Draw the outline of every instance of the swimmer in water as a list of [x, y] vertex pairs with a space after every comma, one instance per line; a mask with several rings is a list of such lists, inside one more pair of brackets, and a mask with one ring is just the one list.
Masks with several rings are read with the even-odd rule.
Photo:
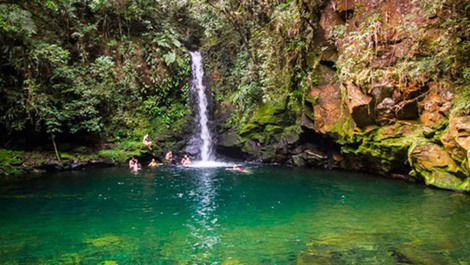
[[136, 172], [140, 170], [141, 170], [141, 168], [139, 164], [137, 159], [134, 158], [133, 160], [133, 164], [131, 168], [132, 171]]
[[240, 168], [238, 165], [234, 164], [231, 168], [226, 168], [226, 170], [237, 172], [246, 173], [251, 173], [250, 171], [244, 168]]
[[181, 165], [186, 166], [191, 164], [192, 162], [188, 155], [186, 154], [185, 154], [181, 161]]
[[173, 162], [173, 155], [172, 151], [168, 151], [170, 152], [167, 152], [165, 156], [165, 160], [168, 164], [172, 164]]
[[157, 167], [160, 165], [155, 161], [154, 157], [152, 160], [148, 165], [148, 167], [155, 168], [153, 167]]

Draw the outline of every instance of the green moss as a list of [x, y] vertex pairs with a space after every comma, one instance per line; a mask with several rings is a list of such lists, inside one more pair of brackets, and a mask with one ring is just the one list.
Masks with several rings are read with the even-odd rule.
[[85, 243], [90, 244], [95, 247], [103, 247], [111, 245], [115, 245], [119, 244], [123, 241], [121, 237], [114, 235], [106, 235], [98, 238], [88, 239], [85, 240]]
[[282, 132], [283, 131], [283, 127], [275, 125], [267, 125], [265, 128], [265, 132], [269, 134], [278, 134]]
[[305, 101], [306, 101], [312, 104], [313, 105], [319, 104], [318, 103], [320, 99], [318, 96], [309, 96], [311, 95], [305, 97]]
[[344, 135], [339, 142], [343, 145], [341, 149], [344, 153], [350, 153], [371, 158], [385, 171], [389, 171], [395, 167], [403, 167], [408, 160], [410, 147], [417, 142], [423, 142], [427, 141], [423, 136], [423, 127], [416, 123], [395, 123], [397, 124], [380, 127], [370, 127], [363, 130], [351, 130], [342, 132]]
[[456, 190], [463, 190], [470, 191], [470, 188], [468, 184], [468, 180], [464, 181], [458, 178], [452, 173], [446, 170], [448, 168], [441, 169], [436, 168], [431, 171], [422, 170], [418, 170], [418, 173], [423, 176], [427, 185], [430, 185], [445, 189]]
[[0, 149], [0, 175], [14, 175], [23, 173], [23, 169], [22, 169], [18, 167], [22, 165], [24, 152], [18, 151], [8, 150], [4, 149]]
[[117, 149], [110, 149], [108, 150], [103, 150], [99, 151], [99, 156], [100, 156], [104, 158], [112, 160], [113, 162], [120, 163], [124, 162], [130, 157], [139, 155], [141, 153], [138, 151], [132, 151], [134, 152]]
[[286, 111], [285, 107], [283, 103], [279, 103], [275, 104], [265, 104], [261, 106], [260, 107], [255, 113], [253, 117], [250, 121], [250, 122], [261, 125], [266, 125], [271, 124], [275, 125], [278, 124], [282, 124], [286, 122], [288, 122], [283, 119]]
[[123, 140], [125, 141], [121, 141], [116, 144], [117, 148], [122, 149], [120, 150], [133, 151], [140, 150], [144, 147], [143, 146], [142, 142], [138, 141], [130, 140]]
[[337, 142], [341, 144], [345, 144], [356, 141], [354, 139], [354, 133], [355, 135], [354, 128], [352, 118], [349, 116], [343, 119], [342, 119], [335, 123], [333, 127], [329, 129], [327, 133], [337, 138]]
[[76, 158], [76, 157], [68, 153], [61, 153], [61, 159], [65, 161], [69, 161], [77, 159]]

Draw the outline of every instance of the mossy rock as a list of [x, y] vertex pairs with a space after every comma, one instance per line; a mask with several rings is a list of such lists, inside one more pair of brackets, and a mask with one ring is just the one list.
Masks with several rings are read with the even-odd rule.
[[74, 153], [83, 154], [87, 154], [93, 151], [91, 150], [85, 146], [78, 146], [80, 147], [76, 147], [71, 151]]
[[407, 245], [397, 250], [397, 253], [400, 253], [401, 256], [406, 257], [406, 261], [407, 259], [411, 264], [424, 265], [437, 265], [437, 264], [441, 265], [450, 264], [443, 256], [440, 256], [436, 254], [430, 253], [429, 251], [425, 251], [419, 248]]
[[[110, 159], [114, 162], [123, 162], [127, 160], [132, 154], [122, 150], [110, 149], [112, 150], [103, 150], [99, 151], [99, 155], [104, 158]], [[137, 155], [140, 153], [136, 153], [133, 155]]]
[[312, 104], [313, 105], [319, 104], [318, 103], [320, 99], [319, 96], [313, 96], [309, 95], [305, 97], [305, 101], [306, 101]]
[[414, 167], [414, 172], [419, 174], [424, 180], [427, 185], [431, 185], [445, 189], [470, 191], [468, 178], [460, 167], [455, 162], [445, 150], [444, 148], [436, 144], [430, 143], [424, 143], [420, 144], [417, 144], [410, 148], [409, 156], [410, 164]]
[[75, 160], [76, 158], [76, 157], [68, 153], [61, 153], [60, 155], [62, 160], [68, 161]]
[[92, 239], [87, 239], [86, 238], [85, 243], [90, 244], [95, 247], [103, 247], [112, 245], [116, 245], [120, 244], [123, 240], [121, 237], [113, 235], [106, 235], [101, 237]]
[[8, 150], [4, 149], [0, 149], [0, 175], [17, 175], [23, 173], [24, 171], [23, 169], [19, 168], [23, 163], [23, 158], [24, 152], [18, 151]]
[[240, 146], [242, 142], [241, 142], [240, 138], [237, 133], [233, 132], [235, 131], [230, 130], [230, 131], [224, 133], [219, 136], [218, 145], [226, 147], [236, 147]]
[[258, 143], [252, 140], [249, 140], [245, 142], [242, 148], [242, 151], [254, 156], [258, 156], [260, 154], [261, 150], [261, 149]]
[[279, 134], [283, 132], [284, 128], [280, 126], [274, 125], [267, 125], [265, 128], [265, 132], [268, 134]]
[[265, 104], [260, 107], [255, 113], [251, 121], [251, 122], [263, 125], [271, 124], [274, 125], [280, 124], [284, 124], [286, 123], [284, 115], [286, 111], [285, 107], [283, 105], [275, 104], [271, 105], [269, 104]]
[[261, 131], [263, 127], [253, 123], [249, 123], [242, 125], [239, 129], [240, 135], [246, 135], [251, 132], [254, 131]]
[[432, 185], [440, 188], [456, 190], [465, 190], [470, 191], [469, 187], [460, 179], [453, 174], [449, 172], [437, 170], [433, 170], [430, 174], [426, 174], [425, 172], [421, 172], [425, 178], [426, 184], [428, 185]]

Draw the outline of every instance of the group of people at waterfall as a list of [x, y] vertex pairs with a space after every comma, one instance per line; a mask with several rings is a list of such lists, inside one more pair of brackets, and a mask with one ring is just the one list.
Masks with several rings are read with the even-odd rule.
[[[173, 158], [173, 153], [170, 149], [165, 155], [164, 160], [165, 163], [157, 163], [156, 159], [154, 158], [151, 159], [150, 163], [146, 166], [150, 168], [155, 168], [165, 164], [170, 165], [176, 164]], [[128, 166], [132, 171], [136, 172], [142, 169], [141, 165], [137, 158], [133, 157], [128, 161]], [[154, 142], [150, 141], [150, 138], [148, 133], [143, 138], [142, 142], [145, 147], [151, 151], [153, 150], [152, 146]], [[183, 166], [188, 166], [192, 164], [192, 161], [188, 154], [184, 154], [179, 164]], [[239, 167], [238, 165], [234, 164], [232, 167], [226, 168], [226, 170], [245, 173], [251, 173], [247, 169]]]
[[[128, 165], [129, 169], [133, 171], [138, 171], [142, 169], [141, 165], [138, 160], [134, 157], [133, 157], [129, 160]], [[146, 134], [143, 138], [142, 144], [148, 149], [149, 149], [150, 151], [154, 149], [152, 147], [153, 143], [150, 139], [150, 138], [149, 134]], [[174, 164], [173, 156], [173, 152], [172, 151], [168, 151], [165, 155], [164, 160], [167, 164], [171, 165]], [[188, 154], [185, 154], [181, 160], [180, 163], [181, 165], [186, 166], [191, 165], [192, 161]], [[153, 168], [163, 165], [165, 163], [157, 163], [157, 162], [154, 157], [150, 162], [146, 167]]]
[[[172, 151], [170, 151], [166, 153], [165, 158], [165, 163], [158, 163], [155, 158], [151, 159], [150, 163], [148, 163], [147, 167], [151, 168], [155, 168], [163, 165], [166, 163], [167, 165], [171, 165], [175, 164], [173, 159], [173, 155]], [[129, 169], [133, 171], [138, 171], [142, 169], [141, 165], [138, 160], [134, 157], [133, 157], [129, 160], [128, 165]], [[191, 165], [192, 161], [190, 157], [186, 154], [185, 154], [181, 160], [180, 163], [181, 165], [186, 166]]]

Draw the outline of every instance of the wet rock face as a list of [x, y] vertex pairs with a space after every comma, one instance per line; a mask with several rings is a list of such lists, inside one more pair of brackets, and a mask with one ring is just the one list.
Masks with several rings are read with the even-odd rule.
[[[309, 128], [313, 128], [316, 132], [333, 136], [343, 144], [343, 154], [347, 159], [340, 163], [345, 168], [363, 169], [372, 166], [387, 175], [396, 174], [390, 170], [398, 170], [400, 177], [409, 165], [414, 170], [410, 173], [430, 185], [448, 189], [468, 190], [470, 171], [470, 117], [463, 115], [451, 115], [454, 100], [459, 92], [452, 86], [452, 78], [444, 78], [426, 70], [429, 65], [419, 58], [431, 58], [443, 48], [436, 49], [436, 45], [445, 36], [446, 32], [439, 23], [439, 17], [431, 15], [420, 2], [406, 0], [387, 0], [383, 1], [369, 0], [330, 0], [320, 13], [318, 45], [323, 47], [322, 60], [333, 57], [336, 72], [326, 71], [322, 63], [317, 67], [319, 75], [318, 84], [311, 87], [308, 97], [317, 98], [311, 108], [304, 108], [302, 124]], [[306, 164], [304, 154], [296, 154], [294, 164]], [[377, 128], [387, 128], [388, 134], [385, 138], [375, 134]], [[407, 128], [405, 133], [392, 128]], [[405, 126], [393, 126], [396, 124], [410, 124]], [[440, 10], [432, 10], [434, 14]]]
[[[441, 137], [441, 141], [446, 150], [449, 152], [452, 158], [462, 163], [462, 167], [467, 170], [466, 171], [470, 176], [470, 116], [465, 116], [461, 117], [452, 117], [449, 121], [449, 126], [447, 132]], [[463, 163], [466, 159], [467, 163]]]
[[[412, 165], [416, 171], [424, 177], [426, 184], [436, 186], [441, 188], [463, 190], [468, 189], [468, 181], [465, 181], [465, 177], [455, 162], [443, 148], [435, 144], [425, 144], [416, 147], [411, 151], [410, 158]], [[456, 177], [461, 176], [462, 178]]]
[[380, 125], [384, 125], [394, 123], [395, 119], [395, 114], [393, 110], [394, 104], [395, 106], [395, 102], [392, 98], [388, 97], [384, 99], [376, 106], [376, 120]]
[[93, 160], [85, 161], [81, 161], [73, 160], [75, 161], [62, 162], [54, 160], [47, 161], [36, 167], [35, 169], [43, 170], [48, 171], [59, 171], [74, 170], [78, 170], [86, 168], [109, 167], [116, 165], [111, 160], [105, 159], [95, 159]]
[[[464, 115], [456, 114], [454, 105], [467, 81], [462, 76], [462, 71], [449, 65], [467, 65], [453, 50], [458, 50], [467, 43], [462, 34], [456, 42], [443, 41], [463, 31], [462, 27], [451, 28], [445, 17], [456, 11], [451, 0], [443, 0], [445, 4], [439, 5], [431, 1], [395, 0], [328, 0], [317, 6], [319, 10], [310, 16], [309, 24], [286, 33], [290, 37], [294, 36], [303, 39], [293, 31], [309, 36], [308, 48], [300, 53], [292, 54], [292, 58], [280, 58], [279, 65], [284, 66], [294, 64], [302, 69], [308, 70], [306, 75], [287, 76], [286, 82], [277, 82], [263, 96], [272, 101], [260, 103], [233, 133], [224, 134], [219, 140], [219, 149], [228, 152], [238, 149], [242, 153], [248, 154], [248, 158], [268, 162], [278, 162], [301, 166], [338, 167], [357, 170], [366, 170], [392, 177], [427, 183], [438, 187], [450, 189], [469, 189], [464, 184], [468, 180], [470, 164], [468, 119]], [[331, 143], [337, 143], [339, 147], [330, 152], [317, 142], [321, 136], [326, 136]], [[276, 88], [288, 91], [290, 100], [276, 99]], [[224, 78], [216, 68], [212, 76], [212, 81]], [[295, 92], [302, 92], [298, 103], [293, 100]], [[297, 137], [307, 131], [316, 132], [306, 137]], [[295, 1], [301, 5], [308, 5], [314, 1]], [[290, 127], [300, 128], [300, 131], [288, 131]]]
[[338, 84], [329, 84], [331, 85], [326, 85], [315, 88], [310, 91], [309, 96], [319, 98], [318, 103], [313, 106], [314, 123], [313, 127], [316, 131], [327, 134], [334, 125], [341, 120], [341, 114], [342, 106], [340, 89]]
[[429, 90], [423, 100], [419, 103], [420, 113], [420, 121], [426, 126], [432, 127], [438, 125], [445, 120], [449, 114], [452, 104], [453, 93], [450, 89], [439, 83], [433, 82], [429, 84]]
[[327, 167], [328, 161], [328, 156], [325, 152], [321, 150], [316, 146], [312, 144], [306, 144], [297, 147], [292, 153], [291, 159], [291, 163], [296, 166], [303, 167], [307, 166], [314, 167]]
[[238, 134], [233, 130], [229, 130], [218, 135], [217, 143], [215, 147], [218, 154], [224, 154], [222, 155], [231, 160], [243, 160], [249, 158], [250, 155], [247, 153], [242, 151], [243, 143]]
[[352, 84], [347, 84], [347, 92], [348, 96], [347, 100], [348, 110], [358, 127], [362, 128], [374, 123], [373, 118], [372, 109], [371, 107], [372, 97], [366, 95], [356, 86]]

